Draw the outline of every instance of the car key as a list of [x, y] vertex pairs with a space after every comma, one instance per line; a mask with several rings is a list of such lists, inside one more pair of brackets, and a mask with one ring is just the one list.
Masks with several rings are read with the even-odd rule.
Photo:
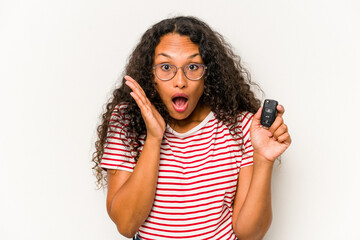
[[276, 100], [266, 99], [264, 101], [261, 117], [261, 122], [260, 120], [261, 125], [265, 126], [266, 127], [270, 127], [275, 120], [277, 113], [277, 107], [278, 103]]

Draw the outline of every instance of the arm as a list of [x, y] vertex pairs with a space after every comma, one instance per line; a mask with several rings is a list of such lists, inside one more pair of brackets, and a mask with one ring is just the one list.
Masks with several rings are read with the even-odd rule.
[[259, 156], [254, 153], [254, 165], [242, 168], [239, 175], [238, 182], [238, 186], [234, 204], [233, 225], [234, 231], [239, 240], [248, 239], [262, 239], [270, 226], [272, 218], [271, 197], [271, 187], [272, 163], [260, 162]]
[[107, 207], [109, 215], [116, 225], [120, 233], [127, 237], [133, 237], [142, 223], [146, 220], [151, 210], [153, 203], [156, 190], [160, 157], [160, 147], [165, 129], [165, 123], [163, 119], [147, 98], [143, 90], [134, 79], [126, 76], [126, 84], [134, 91], [130, 93], [135, 100], [141, 111], [147, 130], [147, 137], [138, 161], [134, 169], [133, 173], [113, 170], [108, 173], [108, 184]]
[[291, 139], [286, 126], [283, 122], [282, 116], [284, 112], [283, 106], [278, 106], [279, 113], [275, 121], [269, 130], [262, 128], [260, 124], [261, 109], [255, 114], [250, 128], [251, 140], [254, 149], [253, 158], [254, 166], [249, 166], [241, 169], [239, 173], [237, 191], [234, 203], [233, 218], [233, 228], [236, 235], [240, 240], [245, 240], [249, 239], [253, 240], [262, 239], [266, 233], [270, 226], [272, 218], [271, 197], [271, 181], [273, 165], [276, 158], [280, 156], [287, 148], [291, 143]]
[[108, 174], [108, 184], [107, 207], [108, 213], [111, 219], [113, 220], [121, 234], [129, 238], [134, 236], [141, 224], [145, 221], [149, 214], [153, 204], [156, 188], [158, 174], [160, 149], [160, 144], [158, 141], [147, 139], [133, 173], [113, 170]]

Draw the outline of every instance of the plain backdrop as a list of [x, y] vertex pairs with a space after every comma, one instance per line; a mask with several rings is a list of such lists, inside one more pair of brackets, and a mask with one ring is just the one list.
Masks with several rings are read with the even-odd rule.
[[275, 166], [272, 185], [274, 219], [265, 240], [341, 239], [359, 239], [360, 189], [359, 125], [360, 61], [359, 2], [355, 0], [256, 1], [252, 0], [234, 1], [123, 1], [69, 0], [57, 1], [35, 0], [0, 0], [0, 128], [0, 240], [34, 239], [45, 240], [84, 239], [88, 240], [109, 239], [122, 239], [107, 214], [105, 206], [106, 191], [95, 189], [95, 178], [92, 174], [91, 156], [94, 151], [95, 131], [105, 104], [122, 74], [127, 58], [145, 30], [162, 19], [182, 15], [197, 16], [223, 35], [252, 74], [252, 80], [260, 85], [266, 94], [260, 98], [274, 98], [285, 106], [286, 112], [284, 116], [293, 140], [292, 145], [283, 156], [281, 166]]

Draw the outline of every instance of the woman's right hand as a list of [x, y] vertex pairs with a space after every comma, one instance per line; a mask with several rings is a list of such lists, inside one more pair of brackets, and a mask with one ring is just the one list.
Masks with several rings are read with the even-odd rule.
[[165, 127], [166, 127], [164, 119], [162, 117], [146, 96], [145, 93], [141, 87], [134, 79], [129, 76], [125, 76], [125, 80], [126, 80], [125, 84], [130, 87], [133, 91], [129, 94], [133, 97], [141, 111], [142, 117], [145, 123], [147, 130], [147, 139], [151, 138], [157, 140], [162, 141], [163, 135], [165, 131]]

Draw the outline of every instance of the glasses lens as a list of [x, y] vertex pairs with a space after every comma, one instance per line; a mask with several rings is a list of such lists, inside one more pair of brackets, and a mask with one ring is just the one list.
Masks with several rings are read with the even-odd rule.
[[[155, 73], [158, 79], [166, 81], [172, 79], [175, 75], [177, 71], [177, 70], [176, 66], [170, 64], [164, 63], [166, 64], [159, 64], [155, 66]], [[186, 77], [191, 80], [199, 80], [204, 74], [205, 70], [205, 66], [202, 64], [197, 64], [193, 63], [195, 64], [191, 64], [184, 66], [183, 71]]]
[[157, 66], [156, 64], [155, 70], [157, 77], [161, 80], [168, 80], [172, 78], [175, 74], [176, 70], [176, 67], [172, 65], [168, 64], [158, 64]]
[[204, 65], [200, 64], [190, 64], [184, 67], [184, 69], [185, 74], [189, 79], [193, 80], [197, 80], [201, 78], [203, 76], [205, 68]]

